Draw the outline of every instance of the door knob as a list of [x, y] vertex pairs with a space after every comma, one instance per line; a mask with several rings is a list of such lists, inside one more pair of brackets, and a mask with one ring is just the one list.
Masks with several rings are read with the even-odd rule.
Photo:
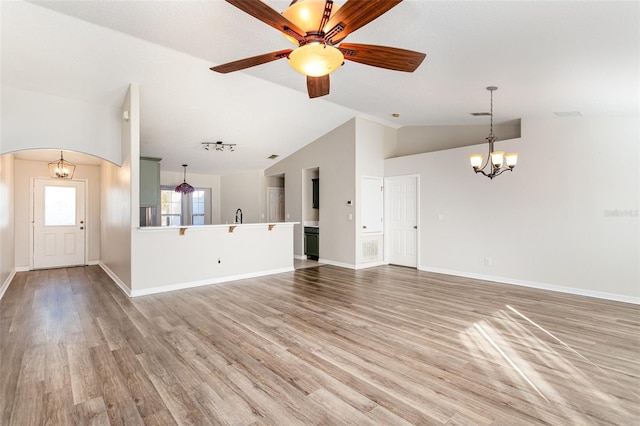
[[82, 226], [79, 228], [82, 230], [85, 228]]
[[417, 229], [418, 228], [417, 225], [413, 225], [415, 226], [412, 228]]
[[365, 225], [362, 226], [363, 229], [367, 229], [367, 226]]
[[82, 220], [81, 219], [80, 224], [83, 224], [85, 222]]

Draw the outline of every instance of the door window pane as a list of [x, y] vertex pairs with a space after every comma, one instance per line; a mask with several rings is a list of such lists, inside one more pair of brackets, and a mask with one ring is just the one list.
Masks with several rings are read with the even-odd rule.
[[173, 190], [161, 190], [161, 226], [181, 226], [182, 204], [182, 194], [178, 193]]
[[210, 189], [206, 188], [197, 188], [194, 192], [187, 194], [177, 193], [172, 187], [164, 186], [161, 189], [161, 226], [175, 226], [202, 225], [211, 223], [209, 207]]
[[72, 187], [44, 186], [44, 226], [74, 226], [76, 223], [76, 188]]
[[204, 225], [205, 221], [205, 190], [196, 190], [191, 194], [192, 198], [192, 225]]

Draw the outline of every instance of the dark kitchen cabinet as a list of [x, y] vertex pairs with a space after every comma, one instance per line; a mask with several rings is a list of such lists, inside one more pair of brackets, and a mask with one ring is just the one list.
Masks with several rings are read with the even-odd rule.
[[304, 227], [304, 234], [305, 236], [304, 241], [304, 249], [305, 255], [309, 258], [314, 260], [318, 260], [319, 256], [319, 228], [311, 227]]
[[319, 209], [319, 178], [316, 178], [312, 179], [312, 207], [315, 209]]

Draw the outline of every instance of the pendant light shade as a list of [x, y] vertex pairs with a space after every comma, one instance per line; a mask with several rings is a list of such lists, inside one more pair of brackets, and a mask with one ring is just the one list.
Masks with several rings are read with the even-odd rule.
[[75, 171], [76, 166], [74, 164], [64, 160], [63, 156], [63, 152], [61, 151], [59, 160], [48, 163], [49, 172], [51, 178], [56, 179], [72, 179]]
[[184, 178], [183, 183], [182, 183], [175, 188], [175, 192], [187, 194], [194, 192], [195, 188], [187, 183], [186, 180], [186, 169], [187, 165], [183, 163], [184, 173]]

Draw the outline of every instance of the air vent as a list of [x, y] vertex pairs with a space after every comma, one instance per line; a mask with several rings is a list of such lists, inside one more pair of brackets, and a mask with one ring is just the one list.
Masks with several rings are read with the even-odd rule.
[[469, 113], [473, 116], [491, 116], [491, 113], [487, 112], [477, 112], [473, 113]]
[[367, 241], [362, 241], [362, 262], [369, 262], [378, 260], [378, 256], [379, 250], [378, 240], [371, 240]]
[[562, 112], [554, 112], [555, 115], [559, 117], [581, 117], [582, 115], [583, 114], [579, 111], [566, 111]]
[[276, 154], [273, 154], [268, 157], [266, 158], [271, 159], [275, 159], [280, 156]]

